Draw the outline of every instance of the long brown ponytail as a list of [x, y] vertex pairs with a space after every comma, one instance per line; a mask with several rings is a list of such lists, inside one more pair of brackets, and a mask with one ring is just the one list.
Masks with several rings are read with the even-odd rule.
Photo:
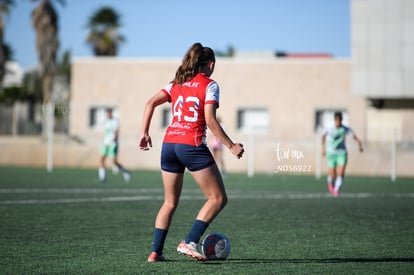
[[177, 70], [173, 82], [180, 85], [189, 80], [193, 78], [199, 72], [201, 67], [205, 65], [209, 62], [215, 60], [214, 52], [211, 48], [207, 47], [203, 47], [202, 43], [194, 43], [186, 53], [183, 58], [182, 63]]

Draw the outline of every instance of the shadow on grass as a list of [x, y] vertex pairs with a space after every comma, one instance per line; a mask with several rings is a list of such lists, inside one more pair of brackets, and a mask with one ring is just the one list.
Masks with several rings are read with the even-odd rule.
[[398, 262], [402, 263], [403, 262], [410, 262], [414, 263], [414, 258], [395, 258], [385, 257], [383, 258], [337, 258], [315, 259], [232, 259], [222, 260], [208, 261], [204, 263], [209, 264], [222, 264], [226, 263], [237, 264], [243, 264], [250, 263], [257, 264], [261, 263], [274, 264], [279, 264], [283, 263], [288, 264], [298, 264], [321, 263], [377, 263], [382, 262], [387, 263]]

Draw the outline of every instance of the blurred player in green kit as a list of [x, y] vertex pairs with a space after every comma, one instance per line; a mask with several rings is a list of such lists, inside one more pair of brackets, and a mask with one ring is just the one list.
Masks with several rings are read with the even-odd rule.
[[342, 122], [342, 112], [335, 112], [334, 117], [335, 123], [335, 127], [332, 128], [325, 131], [322, 136], [322, 154], [326, 157], [329, 170], [329, 174], [327, 180], [328, 184], [328, 188], [330, 192], [333, 196], [337, 197], [339, 196], [339, 192], [344, 180], [346, 166], [347, 164], [347, 151], [345, 141], [346, 141], [346, 137], [349, 133], [359, 146], [359, 151], [363, 152], [362, 144], [360, 140], [350, 128], [343, 125]]
[[130, 182], [130, 172], [121, 165], [118, 161], [118, 150], [119, 144], [118, 140], [119, 134], [119, 123], [118, 119], [114, 117], [112, 109], [107, 108], [106, 112], [107, 118], [104, 125], [105, 131], [104, 141], [101, 150], [100, 166], [98, 171], [100, 183], [106, 181], [106, 173], [105, 162], [107, 157], [111, 157], [113, 160], [113, 166], [112, 168], [114, 173], [118, 173], [119, 170], [123, 173], [123, 177], [126, 182]]

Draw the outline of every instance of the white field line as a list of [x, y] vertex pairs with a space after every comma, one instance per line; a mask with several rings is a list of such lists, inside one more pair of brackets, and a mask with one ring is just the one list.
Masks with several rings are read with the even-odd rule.
[[[37, 204], [53, 204], [76, 203], [101, 202], [145, 201], [152, 200], [162, 201], [164, 197], [162, 194], [162, 189], [156, 188], [138, 189], [128, 188], [130, 189], [117, 188], [109, 189], [87, 188], [34, 188], [0, 188], [0, 194], [31, 194], [35, 193], [78, 194], [118, 193], [123, 194], [135, 194], [139, 193], [141, 195], [129, 196], [89, 197], [83, 198], [40, 199], [8, 200], [0, 201], [0, 205]], [[238, 199], [268, 199], [270, 200], [279, 199], [334, 199], [329, 193], [272, 193], [260, 191], [251, 191], [247, 192], [240, 190], [230, 190], [228, 194], [229, 199], [237, 200]], [[344, 193], [339, 197], [344, 198], [358, 199], [371, 198], [414, 198], [414, 193], [392, 193], [388, 194], [372, 193]], [[186, 189], [180, 200], [205, 200], [204, 196], [196, 189]]]
[[0, 194], [26, 193], [67, 193], [65, 194], [74, 193], [124, 193], [128, 194], [133, 193], [162, 193], [164, 189], [160, 188], [140, 188], [142, 189], [134, 188], [0, 188]]

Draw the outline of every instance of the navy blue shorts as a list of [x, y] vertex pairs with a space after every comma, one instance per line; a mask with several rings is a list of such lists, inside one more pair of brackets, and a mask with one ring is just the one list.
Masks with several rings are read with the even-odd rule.
[[199, 146], [194, 146], [185, 144], [167, 143], [163, 143], [162, 147], [161, 156], [161, 170], [174, 173], [184, 173], [185, 167], [190, 171], [196, 171], [201, 170], [215, 164], [215, 161], [210, 151], [207, 146], [203, 144]]

